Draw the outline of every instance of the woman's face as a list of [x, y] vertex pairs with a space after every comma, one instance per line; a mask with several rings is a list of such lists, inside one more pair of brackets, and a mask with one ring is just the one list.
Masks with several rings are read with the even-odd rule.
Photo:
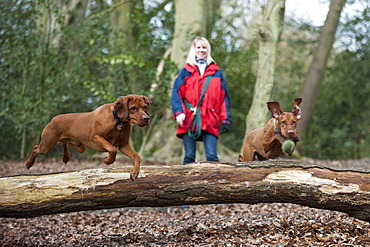
[[195, 44], [195, 54], [197, 59], [202, 60], [206, 59], [207, 55], [207, 50], [206, 46], [201, 43], [203, 42], [197, 41]]

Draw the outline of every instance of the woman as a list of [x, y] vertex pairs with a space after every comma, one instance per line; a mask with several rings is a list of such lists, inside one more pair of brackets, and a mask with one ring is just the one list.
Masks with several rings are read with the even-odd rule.
[[219, 161], [217, 153], [217, 143], [219, 135], [228, 131], [231, 122], [230, 111], [230, 100], [227, 86], [221, 70], [216, 64], [211, 56], [211, 47], [207, 39], [199, 37], [192, 42], [185, 66], [179, 73], [174, 83], [171, 100], [173, 115], [177, 122], [178, 126], [176, 135], [183, 139], [185, 154], [183, 164], [194, 163], [196, 156], [196, 141], [203, 141], [207, 161]]

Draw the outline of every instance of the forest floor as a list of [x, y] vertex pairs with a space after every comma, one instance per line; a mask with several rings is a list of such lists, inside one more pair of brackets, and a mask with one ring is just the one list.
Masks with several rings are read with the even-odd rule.
[[[11, 246], [142, 246], [269, 246], [370, 246], [370, 223], [356, 219], [340, 212], [310, 208], [294, 204], [280, 203], [250, 205], [242, 204], [200, 205], [183, 207], [141, 208], [129, 208], [89, 211], [42, 216], [33, 218], [0, 218], [0, 247]], [[106, 168], [101, 159], [87, 160], [72, 159], [66, 166], [60, 160], [39, 158], [36, 163], [30, 170], [26, 169], [23, 162], [17, 161], [0, 161], [0, 177], [24, 174], [33, 174], [63, 172], [94, 168]], [[304, 160], [308, 162], [345, 169], [370, 170], [370, 159], [342, 161], [324, 161]], [[118, 167], [129, 164], [124, 160], [118, 160], [110, 167]], [[155, 165], [154, 161], [145, 164]]]

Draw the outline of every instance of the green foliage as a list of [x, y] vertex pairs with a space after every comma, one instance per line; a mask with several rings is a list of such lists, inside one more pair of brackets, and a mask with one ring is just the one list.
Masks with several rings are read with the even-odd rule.
[[[167, 37], [163, 43], [157, 37], [152, 25], [147, 25], [151, 20], [148, 13], [161, 16], [168, 16], [167, 12], [155, 5], [147, 9], [147, 13], [143, 13], [138, 9], [134, 11], [132, 17], [135, 27], [135, 47], [125, 45], [112, 47], [112, 29], [110, 25], [109, 13], [108, 9], [100, 9], [93, 1], [89, 7], [89, 17], [79, 22], [77, 16], [67, 25], [63, 24], [64, 17], [58, 6], [54, 6], [54, 1], [42, 0], [36, 2], [23, 0], [14, 2], [10, 1], [2, 1], [0, 7], [0, 30], [1, 35], [0, 68], [2, 75], [0, 85], [1, 99], [0, 112], [2, 127], [0, 135], [5, 146], [0, 146], [1, 156], [5, 158], [20, 158], [19, 148], [22, 142], [22, 132], [26, 131], [25, 149], [27, 153], [38, 140], [42, 129], [52, 117], [61, 113], [90, 111], [102, 104], [112, 102], [122, 95], [133, 93], [148, 95], [164, 102], [168, 102], [168, 93], [170, 89], [169, 75], [175, 71], [168, 60], [168, 69], [162, 73], [160, 82], [156, 82], [156, 66], [164, 52], [168, 47], [172, 37]], [[55, 15], [61, 27], [48, 34], [42, 33], [43, 28], [49, 23], [44, 23], [43, 9]], [[162, 23], [169, 27], [173, 26], [173, 18], [165, 19], [161, 17]], [[151, 113], [162, 111], [163, 105], [154, 104]], [[59, 36], [63, 37], [59, 46], [51, 42]], [[134, 134], [138, 139], [143, 135], [142, 130], [138, 131], [134, 129]], [[71, 11], [76, 15], [78, 11]]]
[[[82, 20], [78, 18], [76, 9], [72, 11], [73, 17], [67, 25], [64, 14], [53, 0], [20, 0], [0, 2], [0, 104], [0, 137], [3, 141], [0, 147], [0, 157], [5, 158], [20, 158], [22, 149], [27, 153], [38, 142], [42, 128], [54, 116], [62, 113], [90, 111], [102, 104], [112, 102], [120, 96], [132, 93], [147, 95], [154, 100], [151, 112], [153, 126], [167, 119], [164, 113], [170, 107], [169, 100], [173, 76], [179, 69], [167, 58], [165, 69], [157, 81], [156, 68], [166, 50], [171, 45], [175, 18], [172, 0], [160, 0], [137, 2], [131, 16], [133, 28], [133, 43], [127, 44], [120, 42], [122, 34], [111, 27], [110, 18], [111, 10], [107, 4], [99, 5], [94, 1], [89, 1], [89, 6]], [[332, 159], [341, 158], [359, 158], [369, 156], [370, 134], [368, 121], [370, 112], [369, 91], [370, 66], [369, 37], [369, 13], [365, 10], [344, 21], [339, 38], [340, 43], [330, 62], [313, 117], [309, 135], [301, 143], [304, 155], [316, 158]], [[245, 118], [251, 105], [256, 78], [254, 70], [257, 62], [258, 40], [252, 35], [246, 41], [244, 32], [253, 33], [245, 23], [242, 9], [233, 6], [237, 1], [222, 2], [233, 10], [226, 15], [220, 12], [213, 15], [207, 33], [213, 49], [212, 55], [222, 70], [228, 85], [231, 98], [232, 129], [219, 140], [236, 153], [240, 150], [244, 138]], [[291, 110], [293, 98], [298, 97], [317, 38], [319, 30], [309, 25], [288, 20], [279, 47], [280, 52], [277, 70], [275, 99], [280, 102], [285, 110]], [[132, 136], [136, 150], [140, 149], [141, 141], [148, 137], [150, 128], [134, 128]], [[54, 15], [60, 27], [49, 33], [44, 32], [48, 23], [44, 15], [45, 8]], [[61, 36], [59, 46], [52, 43]]]
[[304, 23], [298, 23], [294, 20], [289, 19], [284, 22], [284, 28], [278, 48], [279, 53], [277, 63], [275, 78], [276, 83], [275, 90], [273, 97], [273, 100], [279, 102], [285, 111], [291, 111], [293, 108], [293, 100], [299, 97], [301, 88], [305, 78], [305, 76], [315, 48], [317, 39], [320, 31]]
[[[351, 159], [369, 157], [370, 153], [369, 123], [370, 105], [369, 78], [370, 68], [369, 36], [363, 35], [369, 32], [369, 13], [364, 10], [351, 17], [344, 20], [339, 27], [334, 51], [325, 74], [325, 79], [320, 91], [308, 135], [303, 138], [300, 143], [302, 155], [320, 159]], [[274, 98], [280, 102], [285, 111], [291, 111], [293, 99], [299, 96], [301, 86], [304, 80], [306, 72], [316, 45], [319, 31], [309, 25], [287, 20], [279, 47], [280, 52], [276, 76], [276, 94]], [[311, 99], [302, 99], [306, 101]]]
[[[370, 33], [370, 27], [368, 24], [370, 20], [370, 14], [364, 7], [364, 10], [356, 13], [353, 17], [345, 19], [344, 23], [339, 27], [337, 49], [334, 54], [327, 70], [325, 79], [318, 98], [307, 138], [302, 143], [303, 154], [314, 158], [323, 159], [355, 159], [359, 158], [370, 157], [370, 127], [369, 123], [370, 115], [370, 48], [370, 36], [365, 34]], [[363, 4], [370, 4], [364, 1]]]
[[[22, 127], [28, 123], [32, 124], [34, 128], [38, 128], [37, 123], [39, 118], [45, 117], [39, 114], [35, 116], [35, 106], [42, 106], [44, 102], [40, 99], [30, 98], [29, 95], [40, 95], [42, 89], [40, 83], [40, 78], [38, 68], [38, 64], [41, 58], [38, 52], [38, 36], [32, 31], [35, 27], [36, 14], [34, 5], [30, 2], [25, 1], [20, 6], [10, 1], [2, 1], [0, 6], [1, 12], [0, 24], [2, 37], [0, 41], [1, 51], [0, 70], [2, 75], [0, 79], [1, 105], [0, 110], [0, 114], [5, 127], [1, 129], [0, 137], [4, 140], [11, 140], [9, 134], [12, 133], [15, 137], [13, 141], [19, 145]], [[5, 151], [2, 156], [7, 157], [13, 153]], [[6, 147], [1, 150], [13, 150], [13, 147]]]
[[369, 123], [370, 115], [370, 68], [370, 52], [369, 39], [354, 52], [347, 49], [340, 52], [334, 59], [333, 63], [328, 69], [328, 75], [320, 92], [307, 138], [309, 142], [303, 142], [303, 146], [304, 154], [311, 157], [322, 159], [353, 159], [369, 157], [370, 153], [370, 127]]

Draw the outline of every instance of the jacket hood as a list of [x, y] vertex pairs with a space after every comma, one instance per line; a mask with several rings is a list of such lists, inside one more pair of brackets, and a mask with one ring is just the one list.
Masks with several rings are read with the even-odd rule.
[[[204, 76], [212, 75], [215, 74], [216, 71], [220, 70], [216, 63], [213, 62], [208, 65], [207, 66], [203, 75]], [[198, 67], [195, 65], [185, 64], [184, 68], [189, 72], [193, 74], [194, 72], [199, 73], [198, 71]]]

